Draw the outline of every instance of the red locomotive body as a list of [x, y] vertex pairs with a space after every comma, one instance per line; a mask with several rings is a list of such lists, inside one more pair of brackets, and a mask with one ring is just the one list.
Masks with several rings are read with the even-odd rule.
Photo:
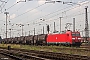
[[47, 38], [46, 42], [47, 40], [47, 44], [65, 44], [68, 45], [66, 44], [71, 45], [75, 45], [76, 47], [76, 45], [80, 46], [81, 43], [81, 39], [80, 32], [76, 32], [68, 31], [66, 33], [60, 34], [48, 34]]
[[58, 43], [62, 43], [71, 42], [71, 41], [67, 35], [68, 34], [49, 34], [47, 38], [47, 43], [56, 43], [57, 44]]

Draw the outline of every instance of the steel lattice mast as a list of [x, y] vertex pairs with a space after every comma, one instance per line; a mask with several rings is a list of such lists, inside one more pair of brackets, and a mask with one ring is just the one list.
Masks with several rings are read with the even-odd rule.
[[89, 30], [88, 21], [88, 17], [87, 10], [88, 6], [86, 6], [85, 9], [85, 33], [86, 40], [87, 42], [87, 38], [89, 37]]

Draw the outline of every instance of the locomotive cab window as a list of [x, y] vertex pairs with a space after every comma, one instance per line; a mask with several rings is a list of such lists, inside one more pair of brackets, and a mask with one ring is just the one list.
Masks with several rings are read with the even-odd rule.
[[72, 33], [72, 36], [80, 36], [80, 33]]
[[80, 36], [80, 33], [76, 33], [76, 36]]
[[74, 33], [72, 33], [72, 36], [76, 36], [76, 34]]

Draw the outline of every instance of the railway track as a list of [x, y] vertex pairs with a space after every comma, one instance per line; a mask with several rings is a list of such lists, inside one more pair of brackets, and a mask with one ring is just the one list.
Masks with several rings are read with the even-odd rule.
[[49, 59], [48, 59], [40, 57], [30, 54], [25, 54], [29, 52], [25, 52], [18, 50], [20, 51], [14, 50], [12, 50], [0, 49], [0, 53], [4, 55], [14, 59], [17, 60], [51, 60]]
[[80, 46], [80, 48], [85, 48], [90, 49], [90, 47], [88, 46]]
[[90, 45], [88, 44], [83, 44], [79, 47], [82, 48], [86, 48], [90, 49]]
[[8, 56], [4, 55], [1, 53], [0, 54], [0, 60], [16, 60]]
[[90, 57], [86, 56], [74, 55], [70, 54], [58, 53], [51, 52], [39, 51], [31, 50], [17, 49], [5, 50], [7, 49], [0, 49], [1, 52], [2, 50], [2, 54], [4, 54], [10, 56], [14, 56], [15, 59], [22, 60], [90, 60]]
[[3, 52], [1, 53], [0, 51], [0, 55], [1, 54], [4, 56], [8, 56], [8, 58], [1, 58], [1, 60], [22, 60], [22, 58], [9, 54]]

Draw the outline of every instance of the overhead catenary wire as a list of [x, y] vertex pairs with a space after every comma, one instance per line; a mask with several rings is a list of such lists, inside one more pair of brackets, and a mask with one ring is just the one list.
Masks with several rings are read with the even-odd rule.
[[[10, 6], [11, 7], [5, 8], [5, 10], [2, 12], [0, 14], [6, 11], [5, 10], [8, 10], [10, 9], [19, 3], [19, 2], [14, 3], [13, 5]], [[9, 1], [9, 0], [7, 2]], [[21, 2], [21, 1], [20, 1]]]
[[[27, 4], [26, 2], [25, 4], [18, 8], [16, 11], [19, 11], [20, 9], [21, 8]], [[50, 5], [40, 10], [41, 11], [47, 9], [45, 8], [50, 8], [48, 7], [52, 5]], [[38, 11], [36, 12], [35, 13], [30, 16], [33, 16], [35, 14], [40, 13]], [[15, 10], [12, 14], [11, 12], [11, 16], [14, 12], [15, 14]], [[32, 10], [28, 12], [34, 11]]]
[[[28, 12], [33, 10], [34, 9], [30, 10], [20, 15], [19, 15], [16, 17], [20, 16]], [[51, 13], [45, 16], [47, 16], [53, 14], [53, 13]], [[10, 8], [14, 6], [13, 4]], [[57, 13], [58, 11], [56, 11]], [[38, 7], [39, 7], [39, 6]], [[36, 7], [37, 8], [37, 7]], [[67, 8], [67, 7], [66, 7]], [[9, 9], [9, 8], [8, 8]], [[54, 12], [55, 13], [55, 12]]]
[[[2, 6], [4, 7], [1, 7], [1, 13], [0, 14], [4, 13], [6, 9], [3, 11], [2, 11], [4, 8], [6, 4], [6, 3]], [[9, 0], [7, 2], [8, 3]]]
[[[42, 14], [42, 11], [50, 7], [51, 6], [53, 6], [51, 5], [53, 4], [49, 5], [40, 10], [40, 12], [36, 11], [36, 12], [26, 17], [31, 17], [36, 14], [41, 12]], [[25, 17], [26, 18], [21, 18], [20, 20], [27, 18]], [[30, 12], [31, 12], [31, 11], [30, 10]]]
[[27, 4], [28, 3], [24, 3], [23, 5], [18, 8], [18, 9], [11, 13], [11, 15], [16, 12], [20, 10], [21, 8]]
[[1, 10], [1, 13], [4, 7], [5, 7], [6, 3], [8, 3], [9, 0], [5, 1], [7, 0], [4, 1], [0, 0], [2, 3], [0, 6]]
[[[70, 17], [74, 17], [79, 15], [81, 15], [86, 13], [80, 13], [80, 14], [77, 14], [75, 15], [74, 16], [72, 15], [71, 16], [69, 15], [69, 16], [65, 16], [63, 18], [70, 18]], [[56, 19], [52, 19], [52, 20], [45, 19], [45, 21], [44, 22], [49, 22], [50, 21], [56, 20]], [[36, 24], [40, 23], [40, 22], [37, 22]], [[59, 17], [57, 18], [58, 21]], [[90, 13], [89, 11], [88, 13]], [[89, 2], [90, 3], [90, 2]], [[41, 22], [42, 22], [42, 21]]]
[[[62, 10], [67, 9], [67, 10], [64, 11], [63, 12], [67, 12], [71, 10], [81, 6], [85, 4], [80, 5], [73, 7], [72, 8], [70, 7], [70, 9], [67, 9], [67, 7], [63, 9]], [[49, 17], [51, 18], [60, 14], [60, 13], [57, 14], [56, 15], [54, 15], [52, 17]], [[84, 4], [90, 3], [90, 2], [88, 2]], [[59, 10], [60, 12], [61, 10]], [[47, 15], [45, 16], [46, 17]], [[62, 13], [62, 12], [61, 13]], [[49, 18], [48, 19], [49, 19]]]
[[[5, 2], [4, 4], [1, 8], [1, 13], [0, 14], [4, 13], [3, 8], [4, 10], [5, 5], [10, 1], [8, 0], [7, 1], [5, 0], [6, 4]], [[2, 20], [4, 20], [3, 18]]]
[[[16, 19], [18, 17], [25, 14], [35, 9], [35, 8], [30, 10], [26, 12], [25, 12], [15, 17]], [[54, 13], [47, 14], [50, 15]], [[33, 20], [39, 19], [37, 18]], [[42, 6], [42, 5], [41, 5]], [[38, 7], [39, 7], [39, 6]], [[36, 7], [37, 8], [37, 7]], [[47, 16], [47, 15], [46, 15]], [[13, 19], [14, 19], [14, 18]], [[12, 20], [12, 19], [11, 19]]]
[[[23, 13], [15, 17], [16, 18], [25, 14], [28, 13], [28, 12], [33, 10], [44, 5], [46, 5], [44, 4], [46, 3], [42, 4], [34, 8]], [[12, 20], [11, 18], [10, 20]], [[14, 19], [14, 18], [13, 17], [13, 19]]]
[[[29, 12], [45, 4], [47, 4], [45, 3], [43, 4], [42, 4], [35, 8], [25, 12], [15, 17], [16, 18]], [[49, 0], [45, 0], [47, 1]], [[38, 0], [38, 1], [39, 1], [40, 0]], [[14, 19], [14, 18], [13, 17], [13, 19]]]
[[[63, 12], [65, 12], [72, 10], [72, 9], [75, 9], [75, 8], [79, 7], [85, 4], [90, 3], [90, 2], [88, 2], [78, 6], [75, 6], [76, 7], [71, 8]], [[47, 19], [49, 19], [58, 15], [60, 15], [60, 13], [57, 14], [52, 16], [48, 18]], [[47, 15], [45, 15], [45, 17], [43, 16], [43, 18], [47, 17], [48, 16], [48, 14]], [[40, 19], [40, 18], [37, 18], [37, 19]], [[64, 9], [62, 9], [63, 11]], [[63, 13], [61, 12], [61, 13]], [[50, 15], [50, 14], [49, 14]], [[45, 20], [46, 20], [46, 19]]]
[[[20, 2], [16, 3], [18, 2], [15, 3], [9, 7], [7, 8], [5, 8], [5, 10], [0, 13], [1, 14], [5, 12], [5, 11], [10, 9], [19, 3]], [[3, 9], [4, 9], [5, 5], [9, 2], [9, 0], [5, 1], [8, 2], [4, 4], [2, 8]], [[2, 18], [2, 20], [3, 20], [3, 19]]]
[[[68, 16], [64, 16], [63, 19], [68, 18], [75, 17], [80, 15], [84, 15], [86, 13], [79, 13], [81, 14], [72, 15], [72, 14]], [[59, 20], [59, 17], [51, 20], [46, 20], [43, 22], [49, 22]], [[38, 22], [34, 24], [36, 25], [42, 22], [42, 21]], [[90, 13], [89, 11], [88, 14]]]
[[5, 2], [6, 4], [6, 0], [5, 1], [1, 0], [0, 1], [1, 2]]
[[16, 3], [14, 4], [5, 10], [7, 10], [11, 8], [17, 4], [19, 3]]
[[41, 16], [37, 18], [32, 20], [32, 23], [35, 19], [36, 20], [47, 17], [48, 16], [52, 14], [56, 13], [65, 9], [69, 8], [71, 6], [67, 6], [69, 7], [66, 7], [62, 9], [52, 12], [43, 16]]

